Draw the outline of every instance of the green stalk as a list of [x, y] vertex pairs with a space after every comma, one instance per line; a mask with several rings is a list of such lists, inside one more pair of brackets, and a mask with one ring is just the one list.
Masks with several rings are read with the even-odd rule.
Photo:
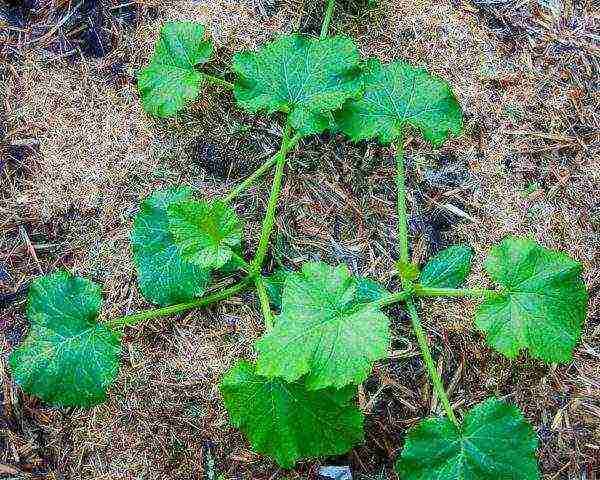
[[260, 272], [268, 247], [270, 237], [273, 227], [275, 219], [275, 215], [279, 197], [286, 158], [286, 154], [290, 140], [290, 136], [291, 128], [287, 125], [284, 132], [281, 148], [277, 159], [276, 168], [270, 196], [268, 201], [267, 210], [263, 223], [261, 234], [256, 254], [252, 262], [252, 267], [255, 272]]
[[331, 22], [334, 9], [335, 5], [335, 0], [328, 0], [328, 4], [325, 15], [321, 30], [320, 39], [325, 39], [328, 35], [329, 27]]
[[407, 301], [406, 305], [410, 316], [414, 332], [417, 338], [420, 349], [427, 368], [428, 373], [435, 391], [442, 404], [447, 415], [454, 425], [459, 427], [459, 423], [455, 415], [443, 385], [442, 380], [434, 364], [428, 344], [426, 336], [421, 324], [416, 307], [412, 299]]
[[[446, 393], [440, 376], [433, 361], [425, 333], [422, 327], [413, 299], [409, 298], [406, 302], [407, 307], [414, 331], [417, 338], [421, 353], [427, 368], [428, 373], [434, 389], [444, 408], [449, 419], [458, 427], [459, 424]], [[398, 253], [401, 262], [409, 264], [408, 231], [406, 196], [406, 177], [403, 153], [403, 144], [401, 139], [397, 144], [396, 160], [397, 168], [396, 180], [397, 186], [398, 237]], [[411, 297], [415, 290], [415, 288], [411, 281], [403, 278], [402, 283], [405, 289], [411, 293]]]
[[199, 298], [190, 302], [156, 309], [147, 310], [136, 314], [125, 316], [111, 320], [105, 323], [108, 328], [117, 329], [137, 324], [144, 321], [160, 317], [168, 316], [183, 312], [200, 307], [204, 307], [225, 299], [229, 298], [246, 289], [252, 284], [253, 276], [249, 275], [239, 282], [226, 289], [204, 297]]
[[[254, 172], [247, 178], [231, 190], [229, 194], [223, 198], [224, 203], [229, 203], [241, 193], [251, 187], [259, 177], [263, 175], [276, 164], [282, 152], [280, 151], [265, 162]], [[286, 154], [294, 148], [302, 137], [300, 134], [296, 134], [293, 138], [290, 139], [285, 150]]]
[[233, 90], [234, 88], [234, 84], [223, 79], [207, 74], [203, 72], [199, 72], [208, 80], [209, 83], [219, 85], [229, 90]]
[[415, 288], [415, 295], [419, 297], [462, 297], [483, 298], [487, 298], [499, 292], [489, 289], [479, 289], [475, 288], [465, 289], [439, 288], [430, 288], [417, 285]]
[[273, 317], [270, 306], [269, 299], [264, 282], [264, 278], [260, 275], [255, 275], [254, 281], [259, 299], [262, 313], [264, 318], [265, 324], [265, 328], [267, 332], [273, 329]]
[[403, 150], [403, 141], [401, 138], [396, 145], [396, 162], [397, 172], [396, 176], [397, 192], [398, 239], [398, 253], [400, 261], [405, 264], [409, 263], [408, 227], [407, 211], [406, 206], [406, 199], [405, 172]]
[[378, 308], [391, 305], [397, 303], [405, 301], [411, 298], [412, 292], [409, 290], [404, 290], [394, 294], [384, 297], [376, 301], [366, 304], [368, 306], [372, 306]]
[[[236, 254], [235, 258], [242, 263], [242, 267], [248, 274], [242, 281], [224, 290], [189, 302], [161, 308], [143, 311], [135, 314], [114, 319], [106, 322], [107, 327], [115, 329], [133, 325], [148, 320], [160, 317], [168, 316], [209, 305], [228, 298], [250, 287], [258, 275], [268, 248], [269, 237], [273, 227], [276, 207], [281, 185], [282, 176], [287, 152], [297, 144], [302, 136], [296, 135], [290, 139], [290, 128], [286, 126], [280, 151], [226, 197], [224, 201], [229, 201], [250, 185], [274, 163], [278, 164], [267, 211], [256, 256], [251, 264]], [[256, 282], [262, 309], [265, 314], [264, 299], [266, 298], [268, 307], [268, 299], [262, 278]], [[269, 309], [265, 319], [268, 328], [272, 323]], [[260, 292], [260, 284], [263, 288]]]

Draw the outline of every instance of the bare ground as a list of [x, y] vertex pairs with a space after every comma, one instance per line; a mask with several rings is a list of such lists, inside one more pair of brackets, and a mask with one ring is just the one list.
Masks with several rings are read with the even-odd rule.
[[[491, 395], [504, 396], [521, 407], [541, 438], [539, 457], [545, 480], [596, 480], [600, 471], [600, 160], [599, 8], [596, 2], [412, 0], [384, 1], [369, 9], [347, 0], [334, 16], [333, 30], [355, 37], [363, 53], [387, 60], [405, 58], [450, 80], [466, 112], [466, 134], [434, 151], [416, 136], [407, 142], [413, 257], [420, 262], [447, 245], [467, 241], [478, 253], [471, 284], [487, 282], [480, 266], [489, 248], [509, 232], [533, 237], [546, 246], [564, 250], [583, 263], [591, 300], [584, 336], [571, 365], [549, 367], [524, 356], [512, 362], [492, 352], [472, 326], [473, 303], [469, 301], [440, 301], [423, 304], [424, 322], [455, 406], [461, 411]], [[127, 241], [140, 200], [157, 186], [192, 184], [208, 197], [222, 194], [277, 148], [280, 132], [276, 119], [250, 116], [237, 109], [229, 94], [213, 89], [177, 121], [156, 121], [143, 114], [138, 101], [133, 74], [147, 61], [159, 26], [167, 19], [194, 19], [208, 25], [218, 49], [210, 68], [223, 75], [233, 53], [295, 29], [314, 34], [320, 27], [321, 1], [203, 0], [196, 1], [142, 2], [125, 11], [114, 2], [80, 16], [71, 3], [58, 1], [15, 26], [15, 19], [0, 15], [1, 96], [0, 114], [0, 322], [3, 359], [28, 329], [23, 306], [28, 282], [61, 266], [104, 285], [106, 319], [147, 307], [138, 290]], [[282, 472], [268, 460], [254, 454], [241, 434], [229, 426], [217, 387], [221, 374], [238, 358], [253, 356], [252, 344], [262, 333], [261, 318], [252, 293], [212, 308], [154, 322], [127, 331], [121, 375], [106, 404], [88, 411], [53, 409], [20, 392], [11, 381], [6, 362], [0, 363], [4, 399], [0, 421], [0, 474], [11, 478], [86, 479], [235, 479], [315, 478], [320, 464], [349, 464], [362, 479], [395, 478], [390, 468], [408, 428], [425, 415], [440, 413], [406, 318], [398, 306], [388, 312], [394, 320], [394, 352], [378, 366], [361, 390], [361, 406], [367, 414], [367, 442], [345, 457], [301, 464], [293, 472]], [[389, 151], [369, 142], [356, 146], [326, 135], [302, 142], [289, 164], [270, 262], [293, 266], [311, 258], [347, 263], [353, 272], [374, 277], [393, 289], [395, 231], [393, 163]], [[253, 253], [268, 193], [268, 178], [238, 200], [235, 207], [246, 222], [246, 251]], [[98, 23], [98, 35], [85, 34], [90, 18]]]

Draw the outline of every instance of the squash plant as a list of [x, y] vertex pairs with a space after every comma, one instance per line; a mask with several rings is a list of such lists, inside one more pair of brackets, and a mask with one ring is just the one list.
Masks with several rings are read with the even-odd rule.
[[[226, 373], [220, 387], [232, 424], [244, 432], [256, 451], [273, 457], [282, 468], [292, 468], [299, 459], [344, 453], [363, 440], [363, 415], [356, 405], [357, 386], [368, 377], [375, 362], [387, 357], [390, 346], [390, 321], [384, 307], [403, 301], [409, 315], [432, 385], [445, 411], [445, 417], [424, 419], [409, 432], [395, 468], [404, 480], [531, 480], [540, 478], [536, 458], [537, 436], [518, 408], [493, 397], [457, 415], [436, 370], [418, 312], [418, 302], [429, 297], [469, 297], [481, 300], [474, 325], [485, 334], [489, 346], [511, 359], [523, 350], [547, 363], [569, 362], [579, 340], [588, 305], [581, 265], [561, 252], [549, 250], [526, 238], [510, 237], [491, 249], [484, 266], [496, 288], [461, 288], [469, 272], [473, 252], [467, 245], [452, 246], [432, 258], [421, 270], [409, 260], [403, 143], [406, 129], [418, 130], [435, 148], [464, 129], [461, 107], [447, 82], [401, 60], [387, 65], [375, 59], [363, 60], [351, 38], [327, 35], [334, 2], [329, 1], [320, 39], [296, 34], [279, 37], [256, 52], [239, 52], [233, 59], [234, 84], [207, 74], [199, 67], [211, 59], [213, 48], [203, 26], [188, 22], [168, 23], [161, 29], [152, 62], [138, 77], [141, 100], [148, 114], [171, 117], [197, 98], [208, 83], [233, 91], [237, 104], [250, 113], [279, 114], [285, 120], [280, 151], [222, 199], [208, 200], [189, 188], [177, 186], [156, 191], [144, 200], [134, 222], [131, 242], [141, 293], [155, 308], [100, 323], [101, 286], [63, 271], [37, 279], [31, 286], [27, 311], [32, 326], [24, 341], [9, 356], [13, 377], [24, 391], [54, 405], [90, 407], [103, 402], [119, 372], [122, 329], [156, 318], [207, 306], [248, 289], [256, 290], [265, 324], [265, 334], [256, 344], [257, 361], [241, 360]], [[395, 148], [397, 165], [398, 271], [403, 290], [391, 293], [370, 279], [352, 276], [345, 265], [332, 266], [321, 262], [306, 262], [296, 271], [279, 271], [267, 278], [261, 273], [275, 219], [286, 159], [301, 138], [327, 130], [345, 134], [353, 141], [376, 139]], [[243, 226], [230, 203], [272, 167], [276, 170], [255, 255], [247, 261], [239, 254]], [[211, 278], [222, 271], [238, 271], [241, 280], [219, 291], [212, 288]], [[281, 313], [274, 317], [273, 306]]]

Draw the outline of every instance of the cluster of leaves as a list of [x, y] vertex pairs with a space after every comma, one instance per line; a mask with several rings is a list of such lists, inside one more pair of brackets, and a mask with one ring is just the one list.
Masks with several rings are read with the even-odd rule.
[[[363, 416], [356, 404], [357, 386], [368, 377], [376, 361], [386, 358], [390, 345], [390, 321], [382, 308], [393, 295], [372, 280], [352, 276], [346, 267], [310, 261], [296, 271], [281, 270], [264, 280], [273, 307], [280, 311], [269, 331], [257, 342], [257, 362], [240, 361], [225, 375], [220, 388], [233, 425], [245, 432], [256, 451], [272, 456], [283, 468], [291, 467], [301, 458], [345, 453], [363, 438]], [[346, 134], [354, 141], [377, 138], [384, 144], [401, 142], [406, 128], [418, 129], [435, 147], [462, 130], [462, 111], [448, 83], [402, 61], [386, 65], [376, 60], [362, 61], [353, 40], [342, 37], [315, 39], [290, 34], [266, 45], [258, 51], [236, 54], [233, 67], [236, 78], [233, 88], [238, 105], [252, 113], [285, 113], [288, 127], [303, 136], [329, 129]], [[9, 358], [14, 378], [26, 391], [56, 405], [92, 406], [104, 400], [108, 386], [117, 378], [120, 335], [97, 321], [100, 304], [100, 288], [91, 282], [62, 272], [37, 280], [31, 290], [28, 312], [32, 327], [26, 339]], [[588, 300], [579, 264], [560, 252], [550, 251], [527, 239], [508, 237], [491, 252], [484, 266], [498, 289], [490, 291], [478, 309], [475, 322], [493, 348], [511, 358], [524, 349], [546, 362], [568, 361], [579, 339]], [[260, 275], [239, 256], [243, 227], [231, 206], [221, 201], [196, 200], [190, 189], [182, 187], [156, 191], [142, 203], [131, 237], [140, 290], [149, 302], [166, 307], [192, 301], [208, 292], [214, 272], [243, 269], [250, 277]], [[535, 458], [536, 436], [518, 409], [493, 398], [469, 410], [460, 426], [447, 419], [426, 419], [411, 430], [397, 467], [404, 480], [456, 479], [538, 479], [539, 475]], [[209, 60], [214, 46], [204, 38], [204, 27], [188, 22], [167, 24], [162, 30], [150, 66], [140, 74], [139, 87], [145, 109], [156, 116], [172, 116], [199, 95], [203, 83], [215, 81], [195, 67]], [[433, 257], [420, 272], [416, 266], [400, 265], [401, 276], [415, 283], [410, 294], [426, 296], [428, 289], [457, 289], [470, 273], [472, 250], [466, 246], [454, 246]]]

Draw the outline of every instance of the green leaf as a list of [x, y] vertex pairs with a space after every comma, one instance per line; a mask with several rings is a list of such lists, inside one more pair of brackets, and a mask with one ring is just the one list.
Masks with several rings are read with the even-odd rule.
[[503, 287], [502, 292], [486, 300], [479, 308], [475, 322], [478, 327], [487, 333], [487, 342], [497, 350], [509, 358], [516, 357], [522, 348], [527, 348], [532, 356], [548, 362], [567, 362], [571, 360], [573, 349], [579, 341], [582, 327], [586, 316], [588, 297], [582, 277], [582, 266], [564, 253], [543, 248], [530, 239], [509, 237], [493, 249], [485, 263], [485, 268], [492, 279]]
[[149, 66], [140, 73], [138, 82], [142, 103], [146, 112], [159, 117], [171, 117], [184, 108], [186, 104], [196, 99], [205, 77], [194, 69], [194, 67], [209, 60], [213, 50], [212, 42], [204, 41], [205, 27], [192, 22], [171, 22], [164, 25], [160, 32], [153, 57]]
[[27, 315], [32, 323], [29, 332], [22, 344], [12, 352], [9, 359], [14, 380], [29, 394], [34, 395], [51, 404], [59, 406], [76, 406], [89, 407], [105, 401], [107, 390], [117, 378], [121, 347], [119, 334], [98, 323], [97, 319], [102, 302], [100, 285], [62, 271], [38, 279], [30, 286]]
[[166, 306], [189, 301], [204, 294], [210, 282], [210, 271], [187, 261], [182, 257], [180, 249], [175, 243], [174, 238], [169, 229], [169, 223], [167, 215], [168, 207], [180, 201], [188, 201], [191, 197], [191, 190], [187, 188], [172, 188], [164, 190], [157, 190], [142, 203], [140, 211], [134, 221], [134, 226], [131, 239], [134, 261], [138, 271], [138, 281], [141, 292], [148, 301], [162, 306]]
[[257, 366], [259, 374], [269, 377], [279, 376], [292, 383], [305, 375], [306, 387], [312, 390], [332, 386], [340, 388], [352, 383], [361, 383], [369, 375], [374, 361], [386, 357], [390, 343], [389, 320], [379, 309], [367, 306], [356, 308], [352, 301], [356, 296], [357, 282], [350, 275], [346, 266], [332, 267], [323, 263], [305, 263], [302, 268], [302, 273], [292, 273], [285, 282], [281, 315], [277, 317], [274, 329], [264, 336], [257, 344], [259, 355]]
[[455, 245], [441, 251], [427, 262], [423, 268], [421, 274], [420, 282], [422, 286], [432, 288], [456, 288], [463, 284], [471, 270], [471, 262], [473, 255], [473, 251], [471, 247], [467, 245]]
[[336, 114], [336, 125], [354, 141], [378, 137], [382, 143], [387, 144], [402, 138], [406, 127], [410, 126], [421, 131], [424, 137], [436, 147], [441, 145], [451, 134], [458, 135], [462, 132], [463, 120], [461, 108], [449, 85], [444, 81], [429, 74], [426, 70], [412, 66], [402, 61], [384, 65], [378, 60], [374, 59], [369, 62], [364, 74], [365, 90], [364, 98], [357, 100], [349, 100], [341, 111]]
[[231, 275], [245, 269], [247, 264], [243, 260], [243, 255], [242, 248], [241, 244], [237, 247], [232, 249], [233, 255], [228, 262], [218, 269], [218, 272], [222, 275]]
[[230, 370], [222, 380], [221, 390], [232, 424], [243, 431], [247, 435], [256, 451], [273, 457], [282, 468], [291, 468], [300, 459], [328, 455], [339, 455], [345, 453], [355, 445], [363, 440], [363, 416], [353, 403], [353, 399], [356, 394], [356, 388], [349, 387], [341, 390], [327, 389], [316, 391], [307, 390], [302, 382], [287, 383], [279, 379], [268, 379], [256, 374], [254, 365], [242, 361]]
[[390, 295], [389, 291], [379, 283], [366, 277], [358, 276], [356, 279], [356, 291], [352, 302], [356, 305], [357, 304], [373, 302], [380, 300], [380, 299]]
[[272, 274], [263, 278], [264, 283], [271, 305], [277, 310], [281, 310], [284, 285], [286, 280], [293, 271], [285, 268], [278, 269]]
[[[390, 295], [390, 292], [377, 282], [365, 277], [358, 276], [356, 279], [356, 291], [354, 296], [346, 306], [346, 310], [361, 304], [366, 303], [373, 302]], [[264, 277], [264, 281], [271, 304], [276, 310], [281, 310], [283, 292], [285, 281], [294, 271], [282, 268], [277, 270], [270, 276]]]
[[361, 86], [359, 65], [360, 59], [359, 53], [353, 41], [343, 37], [331, 37], [320, 40], [297, 35], [290, 35], [278, 39], [264, 46], [257, 53], [245, 52], [237, 54], [234, 58], [233, 69], [239, 77], [234, 90], [238, 105], [253, 113], [262, 112], [268, 113], [281, 112], [289, 113], [289, 120], [293, 128], [304, 135], [323, 132], [330, 125], [326, 113], [340, 108], [349, 97], [357, 96], [360, 92]]
[[538, 442], [534, 431], [518, 409], [496, 399], [490, 399], [468, 411], [460, 428], [455, 427], [448, 419], [426, 419], [409, 431], [402, 454], [396, 465], [401, 480], [538, 480], [540, 477], [535, 454]]
[[234, 257], [234, 249], [240, 246], [242, 235], [242, 226], [234, 210], [228, 205], [219, 201], [211, 202], [186, 200], [170, 205], [167, 211], [170, 229], [174, 236], [176, 244], [181, 248], [183, 258], [204, 268], [221, 268]]

